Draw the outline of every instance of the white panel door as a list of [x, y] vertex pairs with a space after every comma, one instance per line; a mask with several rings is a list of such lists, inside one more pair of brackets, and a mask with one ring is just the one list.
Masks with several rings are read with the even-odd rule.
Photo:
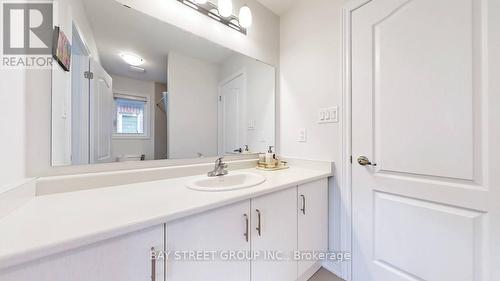
[[89, 125], [89, 92], [89, 80], [84, 77], [84, 73], [89, 70], [89, 55], [73, 54], [71, 61], [71, 94], [72, 122], [71, 126], [72, 134], [72, 150], [71, 165], [80, 165], [89, 164], [89, 150], [90, 146], [89, 141], [90, 140], [89, 133], [90, 126]]
[[[328, 181], [327, 178], [298, 186], [298, 250], [304, 253], [321, 252], [326, 252], [328, 249]], [[316, 261], [312, 260], [299, 260], [298, 265], [298, 276], [304, 278], [298, 280], [307, 280], [316, 272], [311, 272], [310, 269], [314, 268]]]
[[113, 103], [112, 80], [111, 76], [95, 61], [91, 59], [90, 64], [90, 72], [93, 73], [93, 79], [90, 80], [90, 134], [90, 163], [101, 163], [112, 162], [111, 151], [111, 140], [113, 132]]
[[[160, 225], [127, 235], [115, 238], [60, 254], [52, 256], [4, 270], [0, 272], [0, 280], [5, 281], [110, 281], [114, 280], [127, 281], [149, 281], [153, 280], [164, 281], [164, 260], [158, 259], [152, 259], [151, 248], [159, 251], [164, 249], [164, 226]], [[155, 279], [151, 278], [154, 273]]]
[[[250, 260], [226, 259], [224, 253], [234, 252], [245, 253], [250, 252], [250, 201], [243, 202], [172, 222], [167, 225], [167, 251], [171, 253], [167, 265], [167, 281], [174, 281], [250, 281]], [[182, 251], [204, 251], [208, 253], [215, 253], [214, 257], [210, 256], [206, 260], [185, 258], [181, 255], [179, 259], [174, 258], [176, 254]]]
[[245, 103], [245, 76], [242, 74], [221, 86], [219, 105], [219, 133], [220, 131], [219, 155], [223, 154], [232, 153], [237, 149], [242, 147], [245, 143], [244, 127], [246, 114], [244, 105]]
[[252, 251], [261, 255], [252, 262], [251, 275], [251, 281], [291, 281], [297, 279], [297, 262], [293, 260], [293, 253], [297, 247], [297, 189], [293, 188], [254, 199], [252, 199]]
[[[353, 281], [391, 281], [410, 280], [447, 281], [498, 280], [488, 278], [488, 269], [491, 265], [489, 247], [500, 243], [500, 236], [488, 236], [488, 229], [500, 226], [498, 187], [490, 184], [490, 172], [500, 171], [499, 165], [488, 163], [488, 125], [494, 121], [486, 115], [489, 95], [487, 82], [493, 73], [488, 73], [488, 32], [491, 27], [487, 20], [487, 0], [372, 0], [352, 13], [352, 145], [353, 167], [352, 171], [353, 221]], [[366, 161], [357, 161], [363, 155], [373, 164]], [[497, 204], [488, 203], [496, 195]]]

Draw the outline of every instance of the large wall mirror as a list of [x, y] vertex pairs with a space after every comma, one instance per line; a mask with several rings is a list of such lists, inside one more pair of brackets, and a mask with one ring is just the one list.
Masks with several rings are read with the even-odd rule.
[[65, 36], [70, 44], [71, 60], [68, 71], [58, 64], [54, 63], [52, 75], [52, 165], [56, 166], [167, 159], [188, 159], [233, 154], [262, 152], [275, 145], [275, 69], [271, 66], [213, 43], [112, 0], [60, 0], [59, 13], [64, 20], [58, 23], [61, 36]]

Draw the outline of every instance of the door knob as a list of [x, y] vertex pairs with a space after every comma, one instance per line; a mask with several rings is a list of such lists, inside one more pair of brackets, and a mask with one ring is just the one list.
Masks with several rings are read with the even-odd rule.
[[358, 157], [357, 161], [359, 165], [364, 166], [374, 166], [374, 167], [378, 165], [375, 163], [371, 163], [369, 159], [365, 156], [361, 156], [359, 157]]

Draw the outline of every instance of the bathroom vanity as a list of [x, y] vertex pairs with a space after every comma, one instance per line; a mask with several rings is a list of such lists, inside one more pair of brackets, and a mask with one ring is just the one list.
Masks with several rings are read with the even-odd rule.
[[[204, 176], [200, 175], [97, 188], [38, 196], [0, 220], [0, 281], [36, 280], [43, 281], [61, 280], [82, 281], [113, 280], [155, 280], [183, 281], [210, 280], [271, 280], [275, 281], [306, 280], [320, 267], [321, 263], [312, 261], [249, 259], [218, 259], [179, 261], [175, 255], [204, 251], [221, 253], [238, 252], [258, 253], [270, 255], [291, 254], [295, 251], [326, 251], [328, 228], [328, 177], [332, 176], [331, 163], [306, 161], [287, 170], [267, 172], [247, 167], [240, 170], [231, 170], [229, 174], [248, 173], [264, 176], [266, 181], [255, 186], [242, 189], [216, 192], [194, 190], [187, 187], [189, 183]], [[44, 186], [52, 184], [57, 187], [59, 179], [70, 184], [68, 177], [43, 179]], [[184, 169], [183, 173], [200, 169], [188, 166], [163, 169]], [[114, 172], [103, 176], [120, 178], [128, 172]], [[150, 252], [158, 253], [156, 260]], [[255, 161], [246, 161], [249, 167]], [[282, 258], [268, 256], [268, 259]], [[76, 181], [84, 182], [81, 177]]]
[[[43, 82], [51, 86], [35, 88], [37, 99], [26, 99], [27, 108], [33, 108], [28, 120], [35, 120], [36, 134], [27, 137], [27, 176], [33, 178], [26, 193], [23, 186], [6, 195], [0, 190], [0, 281], [226, 281], [282, 281], [307, 280], [322, 264], [317, 261], [298, 261], [293, 258], [294, 251], [326, 251], [328, 243], [328, 177], [333, 176], [332, 163], [287, 159], [290, 169], [272, 172], [257, 170], [257, 154], [277, 146], [276, 115], [277, 61], [254, 57], [248, 47], [256, 43], [254, 35], [245, 36], [226, 26], [210, 31], [236, 41], [237, 45], [215, 42], [191, 32], [170, 17], [159, 16], [146, 9], [152, 1], [76, 0], [57, 0], [52, 8], [58, 36], [67, 36], [71, 66], [55, 64]], [[181, 261], [176, 258], [176, 253], [203, 252], [260, 253], [260, 258], [248, 259], [218, 257], [204, 261], [197, 260]], [[183, 20], [198, 14], [180, 1], [155, 1], [154, 11], [178, 13]], [[217, 169], [207, 178], [216, 156], [230, 158], [228, 175]], [[19, 207], [5, 215], [3, 211], [15, 205]], [[2, 206], [2, 202], [9, 202], [8, 208]], [[226, 168], [219, 159], [219, 168]]]

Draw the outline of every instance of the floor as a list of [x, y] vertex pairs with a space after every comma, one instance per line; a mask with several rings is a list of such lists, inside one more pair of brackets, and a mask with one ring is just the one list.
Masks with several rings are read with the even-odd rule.
[[344, 281], [328, 271], [326, 269], [322, 268], [314, 275], [308, 280], [311, 281]]

